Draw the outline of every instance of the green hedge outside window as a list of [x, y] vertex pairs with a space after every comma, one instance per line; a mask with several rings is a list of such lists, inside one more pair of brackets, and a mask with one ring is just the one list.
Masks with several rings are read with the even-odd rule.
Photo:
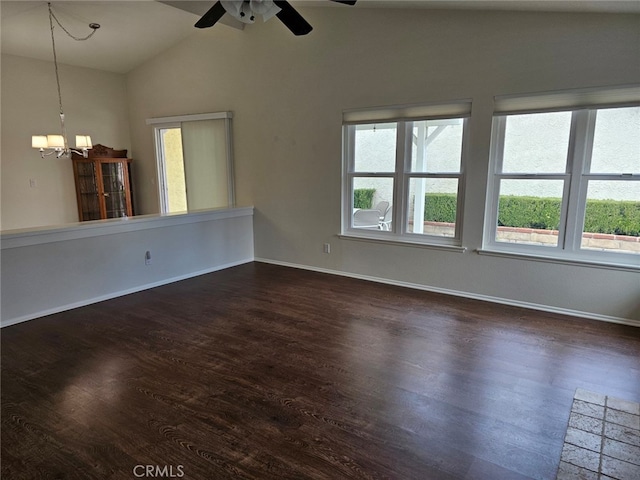
[[[498, 225], [504, 226], [552, 230], [557, 230], [560, 222], [561, 199], [551, 198], [516, 196], [500, 196], [500, 203]], [[585, 224], [584, 232], [625, 235], [630, 236], [640, 236], [640, 202], [605, 200], [588, 200], [586, 209]], [[455, 223], [457, 197], [453, 194], [425, 194], [425, 221]]]
[[365, 209], [372, 209], [372, 204], [373, 198], [376, 190], [364, 188], [365, 189], [354, 189], [354, 208]]

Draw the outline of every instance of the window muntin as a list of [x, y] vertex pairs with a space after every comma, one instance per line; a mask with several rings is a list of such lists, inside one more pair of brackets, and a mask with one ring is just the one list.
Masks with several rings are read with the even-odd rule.
[[[379, 123], [344, 124], [345, 154], [345, 191], [343, 195], [343, 232], [359, 236], [376, 237], [406, 241], [460, 245], [461, 198], [463, 167], [463, 142], [466, 132], [467, 118], [457, 117], [448, 118], [439, 110], [439, 118], [429, 119], [410, 119]], [[380, 222], [378, 228], [372, 228], [367, 213], [356, 213], [363, 205], [380, 212]], [[367, 202], [361, 202], [363, 197], [367, 197]]]
[[[492, 139], [492, 160], [494, 173], [490, 182], [490, 207], [485, 242], [500, 250], [523, 252], [529, 251], [561, 257], [573, 256], [618, 261], [632, 260], [640, 251], [637, 231], [640, 227], [640, 191], [640, 177], [637, 173], [640, 162], [640, 147], [638, 122], [640, 107], [623, 107], [544, 113], [521, 113], [494, 117], [494, 129]], [[514, 214], [507, 222], [503, 220], [508, 209], [507, 197], [514, 194], [521, 204], [516, 210], [518, 221], [513, 222]], [[530, 156], [528, 152], [539, 152], [552, 151], [544, 163], [539, 160], [539, 153]], [[600, 219], [594, 222], [595, 210], [603, 212]], [[630, 238], [619, 239], [621, 233], [631, 233], [623, 236]], [[562, 163], [560, 152], [565, 152]], [[517, 222], [517, 226], [504, 224]]]

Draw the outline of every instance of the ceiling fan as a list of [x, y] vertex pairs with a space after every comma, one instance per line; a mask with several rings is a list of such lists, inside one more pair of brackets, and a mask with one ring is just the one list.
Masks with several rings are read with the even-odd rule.
[[[254, 23], [255, 15], [262, 15], [264, 21], [276, 16], [295, 36], [306, 35], [314, 28], [285, 0], [219, 0], [205, 13], [195, 25], [198, 28], [207, 28], [212, 26], [226, 13], [228, 13], [238, 20], [244, 23]], [[329, 0], [338, 3], [349, 5], [354, 5], [357, 0]]]

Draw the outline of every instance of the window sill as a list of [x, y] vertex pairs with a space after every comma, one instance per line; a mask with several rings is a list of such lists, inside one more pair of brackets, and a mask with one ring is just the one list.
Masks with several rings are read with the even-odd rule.
[[563, 258], [523, 253], [519, 253], [502, 251], [483, 249], [477, 249], [476, 252], [480, 255], [508, 258], [515, 258], [532, 261], [569, 265], [598, 268], [613, 270], [636, 272], [640, 271], [640, 257], [637, 265], [611, 262], [599, 260], [568, 258]]
[[347, 234], [341, 234], [337, 237], [347, 240], [369, 242], [374, 243], [392, 245], [423, 248], [448, 251], [453, 252], [463, 253], [467, 251], [466, 247], [454, 245], [418, 242], [414, 242], [405, 240], [400, 240], [396, 238], [392, 239], [377, 238]]

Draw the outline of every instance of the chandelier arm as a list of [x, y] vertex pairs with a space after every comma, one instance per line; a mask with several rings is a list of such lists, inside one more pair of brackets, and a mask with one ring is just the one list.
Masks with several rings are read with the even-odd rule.
[[43, 159], [47, 156], [49, 156], [55, 153], [57, 153], [56, 150], [51, 149], [49, 152], [45, 152], [47, 151], [43, 148], [40, 148], [39, 150], [40, 154]]

